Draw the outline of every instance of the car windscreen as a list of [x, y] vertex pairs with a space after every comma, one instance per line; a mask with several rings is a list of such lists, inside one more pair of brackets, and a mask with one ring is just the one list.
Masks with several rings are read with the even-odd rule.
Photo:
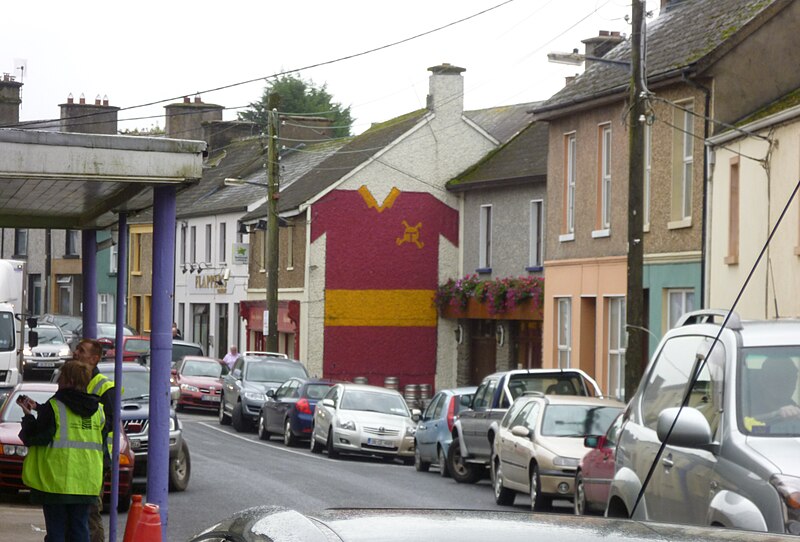
[[[122, 376], [122, 385], [123, 391], [121, 397], [123, 401], [130, 400], [140, 400], [149, 398], [149, 390], [150, 386], [149, 382], [150, 372], [146, 371], [123, 371]], [[101, 373], [112, 381], [114, 380], [114, 371], [109, 372]], [[120, 386], [116, 386], [118, 390]]]
[[[52, 344], [65, 344], [63, 335], [57, 328], [51, 327], [36, 327], [35, 330], [38, 335], [38, 341], [39, 345]], [[26, 326], [25, 333], [26, 343], [29, 331], [29, 330]]]
[[11, 312], [0, 312], [0, 351], [9, 351], [14, 350], [15, 346], [14, 333], [15, 335], [15, 321]]
[[[98, 323], [97, 326], [97, 333], [98, 337], [116, 337], [116, 324]], [[131, 336], [135, 334], [127, 327], [123, 325], [123, 336]]]
[[346, 410], [351, 410], [375, 412], [403, 416], [409, 416], [410, 414], [403, 398], [398, 394], [383, 393], [360, 390], [346, 390], [341, 401], [340, 408]]
[[187, 360], [182, 367], [181, 374], [185, 376], [193, 376], [219, 378], [222, 372], [222, 366], [220, 363], [213, 361]]
[[307, 378], [308, 376], [303, 366], [298, 363], [281, 363], [259, 362], [251, 362], [247, 364], [245, 371], [245, 379], [249, 381], [258, 382], [284, 382], [290, 378], [294, 377]]
[[800, 346], [788, 347], [750, 347], [741, 349], [737, 391], [738, 407], [738, 425], [745, 434], [776, 437], [800, 437], [800, 381], [797, 376], [800, 372]]
[[604, 435], [615, 418], [622, 409], [617, 407], [590, 405], [551, 405], [546, 408], [542, 422], [541, 434], [545, 436], [582, 437], [590, 435]]
[[23, 412], [21, 408], [16, 402], [17, 398], [23, 393], [27, 395], [38, 403], [42, 404], [49, 400], [54, 395], [55, 391], [25, 391], [12, 393], [7, 400], [9, 402], [6, 409], [3, 414], [2, 422], [20, 422], [23, 416]]
[[547, 394], [570, 395], [586, 395], [586, 391], [582, 382], [582, 378], [578, 375], [556, 373], [554, 374], [521, 374], [513, 375], [509, 378], [508, 387], [514, 400], [525, 392], [536, 391]]
[[332, 384], [308, 384], [306, 388], [306, 397], [317, 400], [322, 399], [329, 390]]
[[150, 341], [143, 339], [130, 339], [125, 341], [124, 345], [124, 351], [130, 352], [141, 353], [148, 353], [150, 350]]
[[190, 345], [177, 344], [173, 343], [172, 348], [172, 361], [178, 361], [186, 356], [203, 356], [204, 354], [203, 350], [199, 346], [188, 344]]

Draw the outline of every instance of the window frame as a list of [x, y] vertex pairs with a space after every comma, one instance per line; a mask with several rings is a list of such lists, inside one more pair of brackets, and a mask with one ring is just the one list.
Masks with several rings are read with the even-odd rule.
[[[557, 359], [559, 368], [571, 368], [571, 340], [572, 332], [571, 319], [572, 297], [556, 297], [557, 326], [556, 330]], [[564, 327], [563, 323], [566, 323], [566, 327]], [[561, 362], [566, 359], [566, 363]]]
[[740, 159], [738, 155], [730, 159], [729, 170], [728, 221], [728, 240], [727, 255], [724, 259], [724, 263], [728, 265], [734, 265], [739, 263], [740, 226]]
[[625, 396], [625, 357], [627, 345], [626, 318], [626, 298], [622, 296], [608, 297], [608, 343], [607, 364], [608, 368], [607, 383], [607, 389], [610, 396], [623, 400]]
[[543, 217], [544, 211], [544, 199], [534, 199], [529, 202], [529, 253], [528, 270], [541, 270], [543, 266], [543, 236], [544, 221]]
[[14, 257], [27, 257], [28, 253], [29, 231], [27, 228], [15, 228], [14, 233]]
[[218, 255], [220, 263], [226, 263], [227, 232], [226, 223], [221, 221], [218, 225], [218, 232], [219, 246]]
[[204, 241], [205, 247], [205, 257], [204, 262], [211, 265], [212, 257], [212, 224], [205, 224], [205, 237]]
[[575, 209], [576, 187], [577, 147], [576, 133], [565, 134], [565, 149], [564, 190], [564, 223], [563, 234], [570, 236], [574, 236], [575, 228]]
[[478, 263], [479, 271], [487, 272], [491, 270], [492, 262], [492, 208], [493, 204], [483, 204], [480, 206], [479, 225], [479, 261]]
[[79, 251], [78, 247], [80, 243], [80, 230], [67, 229], [65, 232], [65, 248], [64, 257], [79, 257]]
[[[667, 330], [672, 329], [679, 318], [688, 312], [694, 310], [695, 302], [695, 292], [694, 288], [667, 288], [665, 291], [665, 301], [666, 313], [665, 321], [667, 326]], [[682, 312], [673, 318], [672, 309], [671, 296], [674, 294], [681, 294], [681, 302]], [[692, 298], [691, 308], [687, 308], [687, 300], [688, 294], [691, 294]]]
[[612, 138], [611, 125], [607, 123], [599, 126], [600, 134], [599, 164], [598, 179], [599, 185], [598, 190], [598, 194], [600, 202], [598, 230], [609, 230], [611, 219], [611, 152]]
[[652, 152], [652, 125], [646, 122], [644, 126], [645, 132], [644, 143], [645, 147], [644, 152], [645, 161], [644, 166], [643, 208], [643, 231], [649, 231], [650, 227], [650, 208], [651, 186]]

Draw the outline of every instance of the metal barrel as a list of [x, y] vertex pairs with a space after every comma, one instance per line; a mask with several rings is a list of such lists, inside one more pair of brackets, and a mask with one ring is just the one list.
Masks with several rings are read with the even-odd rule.
[[384, 383], [384, 387], [391, 389], [398, 390], [399, 386], [399, 381], [398, 377], [390, 376], [386, 377], [385, 378]]
[[407, 403], [410, 408], [417, 408], [419, 404], [419, 397], [420, 389], [418, 384], [407, 384], [404, 388], [404, 397]]
[[424, 402], [431, 398], [432, 390], [432, 386], [429, 384], [420, 384], [419, 387], [420, 392], [419, 394], [420, 400]]
[[368, 384], [368, 378], [363, 376], [358, 376], [353, 378], [353, 382], [356, 384]]

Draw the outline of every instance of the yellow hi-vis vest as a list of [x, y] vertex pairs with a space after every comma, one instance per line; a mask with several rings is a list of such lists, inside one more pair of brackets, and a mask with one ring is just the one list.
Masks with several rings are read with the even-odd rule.
[[100, 493], [103, 481], [103, 429], [105, 421], [102, 407], [98, 406], [97, 412], [88, 417], [81, 417], [68, 408], [63, 402], [52, 398], [50, 402], [54, 413], [56, 429], [53, 440], [47, 446], [31, 446], [23, 464], [22, 480], [29, 487], [47, 493], [73, 495], [96, 495]]
[[[112, 381], [102, 374], [99, 373], [92, 378], [87, 386], [86, 392], [100, 397], [110, 389], [114, 387], [114, 382]], [[113, 430], [106, 435], [106, 442], [108, 449], [108, 454], [110, 458], [112, 456], [113, 434]]]

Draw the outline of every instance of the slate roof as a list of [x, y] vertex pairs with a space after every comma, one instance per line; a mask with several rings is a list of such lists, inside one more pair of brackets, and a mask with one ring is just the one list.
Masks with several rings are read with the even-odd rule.
[[[651, 84], [677, 75], [687, 69], [695, 73], [701, 72], [746, 37], [749, 32], [740, 31], [745, 27], [756, 27], [794, 0], [672, 0], [671, 4], [653, 21], [647, 25], [646, 36], [647, 57], [645, 62], [647, 78]], [[596, 61], [572, 82], [534, 110], [538, 118], [546, 118], [548, 113], [568, 106], [627, 91], [630, 79], [629, 70], [625, 67]], [[604, 58], [630, 62], [630, 40], [626, 40], [607, 53]]]

